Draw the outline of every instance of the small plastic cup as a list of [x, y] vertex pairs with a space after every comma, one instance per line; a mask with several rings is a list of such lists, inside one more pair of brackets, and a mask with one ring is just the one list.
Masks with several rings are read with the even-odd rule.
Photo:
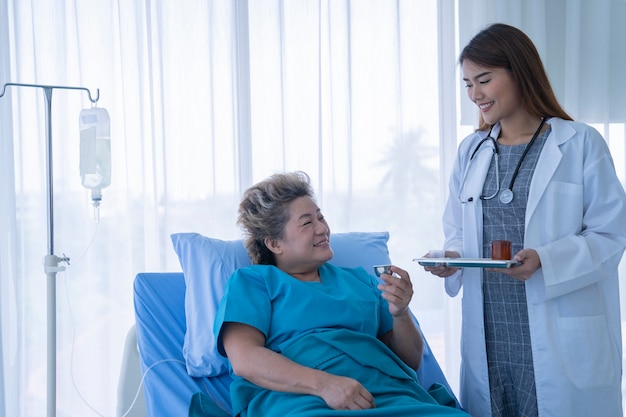
[[512, 256], [511, 255], [511, 242], [506, 240], [492, 240], [491, 243], [491, 259], [496, 260], [511, 260]]
[[391, 265], [375, 265], [374, 268], [376, 274], [379, 278], [382, 274], [387, 274], [391, 275], [392, 273], [391, 269]]

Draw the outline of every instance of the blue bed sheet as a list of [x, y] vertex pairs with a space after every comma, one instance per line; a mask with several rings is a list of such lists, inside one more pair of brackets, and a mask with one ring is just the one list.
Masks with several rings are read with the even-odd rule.
[[185, 290], [184, 277], [182, 273], [141, 273], [136, 276], [134, 283], [134, 300], [136, 319], [137, 338], [142, 371], [145, 375], [143, 385], [146, 408], [149, 416], [156, 417], [187, 416], [192, 396], [197, 392], [202, 392], [210, 398], [221, 408], [231, 414], [229, 387], [232, 378], [227, 374], [218, 377], [202, 378], [193, 378], [187, 374], [182, 350], [185, 328], [184, 304]]
[[[228, 414], [232, 413], [229, 390], [232, 379], [227, 373], [218, 377], [195, 378], [188, 375], [182, 351], [185, 329], [185, 285], [183, 272], [145, 272], [137, 274], [134, 283], [134, 300], [136, 320], [137, 338], [142, 370], [144, 375], [143, 388], [148, 416], [155, 417], [187, 416], [192, 397], [195, 393], [202, 392], [213, 402], [212, 407], [223, 410]], [[443, 373], [424, 337], [425, 345], [422, 365], [417, 373], [421, 385], [426, 391], [434, 383], [443, 384], [451, 394], [452, 392]]]

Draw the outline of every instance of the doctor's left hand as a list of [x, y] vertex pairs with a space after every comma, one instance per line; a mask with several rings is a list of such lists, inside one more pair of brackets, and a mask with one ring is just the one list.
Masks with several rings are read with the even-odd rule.
[[[452, 275], [457, 272], [460, 268], [453, 267], [449, 267], [446, 265], [441, 265], [437, 266], [425, 266], [424, 270], [432, 274], [441, 278], [446, 278]], [[445, 251], [445, 258], [459, 258], [460, 254], [455, 251]], [[429, 257], [428, 253], [423, 256], [425, 257]]]
[[502, 269], [490, 268], [487, 270], [494, 272], [499, 272], [510, 276], [518, 280], [523, 281], [528, 280], [541, 265], [541, 262], [538, 253], [533, 249], [522, 249], [514, 255], [513, 260], [520, 262], [520, 265], [509, 268]]

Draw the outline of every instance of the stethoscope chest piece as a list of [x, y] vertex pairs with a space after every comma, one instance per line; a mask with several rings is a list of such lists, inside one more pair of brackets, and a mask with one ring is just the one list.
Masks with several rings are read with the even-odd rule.
[[499, 198], [500, 202], [504, 204], [510, 204], [513, 199], [514, 195], [511, 189], [505, 189], [500, 193]]

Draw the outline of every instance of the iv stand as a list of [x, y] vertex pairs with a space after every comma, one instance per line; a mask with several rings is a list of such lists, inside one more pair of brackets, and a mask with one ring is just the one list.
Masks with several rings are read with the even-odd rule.
[[46, 108], [46, 151], [47, 173], [47, 227], [48, 251], [44, 259], [44, 268], [47, 278], [47, 416], [52, 417], [56, 415], [56, 273], [65, 270], [65, 266], [59, 266], [59, 262], [69, 264], [69, 258], [64, 255], [60, 257], [54, 255], [54, 231], [53, 198], [52, 140], [51, 123], [52, 93], [54, 89], [82, 90], [87, 92], [90, 101], [95, 104], [99, 99], [99, 88], [94, 99], [89, 89], [82, 87], [78, 87], [47, 85], [15, 83], [5, 83], [0, 94], [0, 98], [4, 97], [7, 86], [43, 88], [44, 92]]

